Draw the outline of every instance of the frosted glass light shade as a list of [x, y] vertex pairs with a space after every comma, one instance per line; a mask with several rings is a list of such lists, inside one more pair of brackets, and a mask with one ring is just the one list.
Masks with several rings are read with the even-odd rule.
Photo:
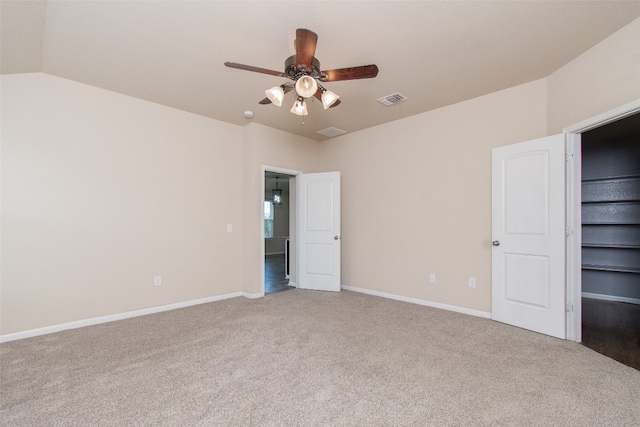
[[297, 80], [295, 85], [296, 91], [298, 95], [304, 98], [309, 98], [313, 96], [316, 92], [318, 87], [316, 80], [309, 76], [302, 76]]
[[278, 86], [272, 88], [265, 91], [267, 97], [273, 104], [277, 106], [281, 106], [284, 96], [284, 92], [282, 87]]
[[299, 97], [295, 102], [291, 110], [290, 111], [295, 114], [301, 116], [308, 115], [307, 107], [305, 102], [303, 98]]
[[324, 109], [328, 109], [332, 105], [338, 100], [339, 96], [331, 91], [327, 90], [323, 92], [321, 97], [324, 108]]

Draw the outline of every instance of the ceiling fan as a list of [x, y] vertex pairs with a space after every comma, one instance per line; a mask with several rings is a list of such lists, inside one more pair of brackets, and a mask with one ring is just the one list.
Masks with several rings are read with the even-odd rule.
[[363, 79], [377, 77], [378, 69], [376, 65], [368, 65], [322, 71], [318, 59], [314, 57], [318, 38], [317, 34], [307, 29], [297, 29], [294, 45], [296, 54], [286, 59], [284, 72], [230, 62], [225, 62], [225, 66], [255, 72], [287, 78], [293, 81], [272, 88], [265, 91], [267, 97], [259, 102], [259, 104], [271, 104], [281, 106], [285, 94], [295, 90], [295, 102], [290, 112], [302, 116], [308, 114], [305, 99], [314, 97], [321, 101], [325, 109], [337, 106], [340, 102], [339, 96], [321, 86], [318, 82], [329, 82], [345, 80]]

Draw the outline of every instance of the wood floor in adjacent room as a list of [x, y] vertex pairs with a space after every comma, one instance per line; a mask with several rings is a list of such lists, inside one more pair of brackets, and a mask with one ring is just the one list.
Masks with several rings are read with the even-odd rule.
[[285, 273], [285, 259], [283, 254], [278, 254], [276, 255], [269, 255], [265, 256], [265, 294], [270, 294], [287, 290], [294, 288], [288, 285], [289, 281]]
[[606, 301], [587, 298], [582, 298], [582, 344], [600, 353], [636, 369], [640, 370], [640, 305], [628, 303]]

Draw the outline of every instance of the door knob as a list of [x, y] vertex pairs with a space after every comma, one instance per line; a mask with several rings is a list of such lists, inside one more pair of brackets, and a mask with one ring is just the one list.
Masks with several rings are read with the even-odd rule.
[[338, 236], [334, 236], [334, 240], [339, 240], [339, 237]]
[[499, 246], [500, 244], [501, 243], [497, 240], [493, 240], [495, 241], [492, 241], [492, 245], [495, 246]]

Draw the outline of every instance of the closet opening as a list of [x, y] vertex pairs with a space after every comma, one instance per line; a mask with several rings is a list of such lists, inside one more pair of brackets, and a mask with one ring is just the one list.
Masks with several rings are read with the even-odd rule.
[[640, 113], [625, 118], [585, 132], [581, 134], [581, 164], [582, 268], [581, 277], [582, 343], [591, 349], [640, 370]]

